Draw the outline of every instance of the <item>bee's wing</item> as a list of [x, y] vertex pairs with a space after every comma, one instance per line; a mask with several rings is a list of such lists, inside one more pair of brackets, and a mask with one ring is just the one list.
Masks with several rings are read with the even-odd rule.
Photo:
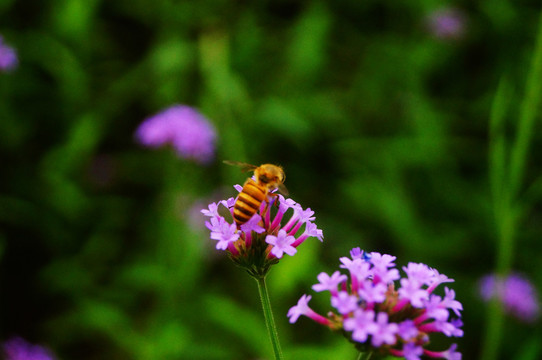
[[282, 195], [287, 196], [289, 195], [289, 193], [285, 185], [283, 184], [279, 184], [278, 189], [278, 190]]
[[257, 166], [246, 163], [234, 161], [224, 160], [223, 162], [228, 165], [241, 167], [241, 170], [244, 172], [252, 171], [257, 168], [259, 168]]

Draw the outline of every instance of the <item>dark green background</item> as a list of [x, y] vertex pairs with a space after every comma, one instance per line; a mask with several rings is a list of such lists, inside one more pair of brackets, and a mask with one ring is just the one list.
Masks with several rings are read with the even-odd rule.
[[[513, 139], [535, 43], [540, 5], [538, 1], [460, 1], [447, 4], [463, 13], [466, 23], [462, 37], [439, 40], [426, 29], [427, 17], [444, 4], [431, 0], [259, 1], [132, 1], [68, 0], [31, 2], [2, 0], [0, 4], [0, 34], [19, 52], [20, 66], [13, 74], [0, 74], [0, 179], [1, 341], [15, 335], [50, 346], [61, 359], [270, 359], [271, 353], [254, 281], [218, 252], [193, 207], [235, 195], [232, 185], [243, 182], [246, 175], [221, 163], [223, 159], [284, 165], [291, 198], [316, 212], [316, 224], [324, 231], [325, 243], [310, 239], [271, 270], [268, 280], [278, 328], [286, 359], [354, 359], [357, 353], [342, 337], [304, 318], [290, 326], [285, 315], [303, 293], [313, 294], [312, 307], [324, 315], [330, 308], [328, 296], [309, 290], [321, 271], [333, 272], [352, 246], [395, 255], [399, 266], [421, 261], [457, 280], [452, 286], [464, 305], [465, 338], [457, 340], [464, 359], [478, 359], [487, 321], [486, 306], [477, 298], [476, 285], [479, 277], [494, 270], [498, 245], [489, 180], [489, 122], [492, 102], [501, 76], [508, 75], [511, 91], [505, 139]], [[194, 105], [212, 121], [218, 132], [217, 160], [205, 167], [178, 158], [168, 149], [154, 151], [137, 146], [132, 135], [142, 119], [176, 103]], [[512, 265], [536, 284], [542, 284], [540, 186], [525, 190], [540, 177], [542, 137], [536, 122], [519, 200], [529, 205], [521, 218]], [[506, 317], [498, 354], [501, 359], [537, 359], [542, 355], [540, 323], [526, 325]], [[431, 348], [446, 349], [451, 339], [437, 338]]]

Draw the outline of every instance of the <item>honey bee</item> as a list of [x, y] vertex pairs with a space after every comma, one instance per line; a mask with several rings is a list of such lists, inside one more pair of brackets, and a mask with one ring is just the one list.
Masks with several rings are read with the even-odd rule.
[[259, 166], [252, 165], [240, 162], [224, 161], [225, 164], [241, 167], [243, 171], [254, 171], [255, 179], [249, 178], [245, 182], [241, 191], [234, 205], [233, 217], [238, 227], [247, 222], [258, 210], [261, 204], [267, 197], [271, 190], [278, 189], [282, 194], [286, 195], [289, 193], [284, 185], [285, 178], [285, 174], [283, 170], [280, 166], [271, 164], [263, 164]]

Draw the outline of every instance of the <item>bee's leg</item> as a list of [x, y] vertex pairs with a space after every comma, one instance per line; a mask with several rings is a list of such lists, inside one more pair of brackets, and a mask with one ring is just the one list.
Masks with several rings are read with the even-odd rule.
[[[274, 199], [275, 200], [273, 205], [275, 205], [278, 209], [278, 203], [277, 198], [278, 200], [278, 195], [277, 193], [273, 193], [269, 192], [268, 195], [270, 197]], [[269, 201], [268, 202], [269, 204]]]

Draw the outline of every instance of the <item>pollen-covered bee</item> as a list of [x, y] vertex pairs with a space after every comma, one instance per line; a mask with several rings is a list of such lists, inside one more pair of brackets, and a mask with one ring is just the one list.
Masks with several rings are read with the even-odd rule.
[[248, 178], [244, 184], [243, 188], [238, 197], [234, 205], [233, 217], [238, 227], [247, 222], [258, 210], [262, 202], [264, 201], [271, 190], [277, 189], [286, 196], [288, 192], [284, 185], [285, 175], [283, 169], [279, 166], [271, 164], [265, 164], [258, 166], [248, 164], [240, 162], [224, 161], [225, 164], [241, 167], [243, 171], [254, 171], [255, 180]]

